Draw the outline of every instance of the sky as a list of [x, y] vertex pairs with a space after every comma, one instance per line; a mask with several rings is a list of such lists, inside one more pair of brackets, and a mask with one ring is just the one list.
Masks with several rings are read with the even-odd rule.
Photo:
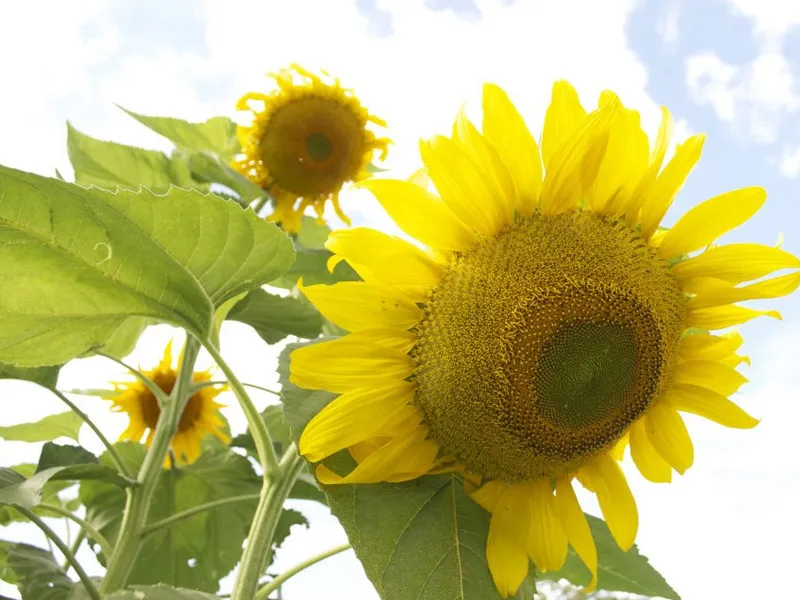
[[[705, 198], [742, 186], [764, 185], [770, 199], [754, 219], [724, 239], [775, 244], [782, 234], [784, 249], [800, 254], [800, 4], [775, 0], [558, 1], [520, 0], [171, 0], [84, 0], [80, 2], [29, 0], [24, 3], [0, 2], [0, 54], [5, 85], [0, 97], [0, 164], [48, 175], [71, 173], [66, 153], [66, 120], [90, 136], [167, 151], [171, 145], [126, 116], [115, 103], [140, 113], [200, 120], [222, 114], [234, 117], [234, 103], [242, 93], [265, 87], [264, 73], [296, 62], [311, 68], [325, 68], [355, 89], [364, 104], [387, 121], [394, 144], [388, 165], [403, 176], [418, 166], [417, 139], [449, 131], [455, 113], [466, 100], [470, 115], [479, 107], [480, 84], [488, 80], [505, 87], [534, 132], [538, 132], [554, 79], [569, 79], [587, 105], [595, 103], [601, 89], [614, 89], [626, 104], [641, 111], [644, 126], [655, 133], [660, 105], [668, 106], [676, 119], [676, 137], [705, 131], [708, 135], [702, 159], [666, 218], [667, 224]], [[800, 329], [800, 296], [768, 303], [783, 312], [783, 321], [763, 319], [741, 327], [753, 365], [744, 372], [750, 381], [735, 399], [763, 422], [752, 431], [727, 430], [694, 418], [686, 418], [696, 446], [695, 466], [669, 485], [650, 484], [626, 466], [640, 512], [639, 548], [685, 599], [784, 597], [792, 584], [781, 576], [795, 571], [796, 554], [787, 550], [799, 535], [800, 464], [797, 439]], [[326, 598], [369, 600], [378, 598], [351, 552], [326, 560], [286, 584], [285, 600], [316, 597], [324, 580]], [[222, 350], [244, 381], [274, 386], [273, 355], [247, 327], [229, 322], [222, 332]], [[344, 533], [325, 507], [296, 503], [312, 522], [310, 530], [296, 530], [278, 554], [277, 570], [345, 541]], [[31, 384], [2, 382], [3, 424], [31, 421], [64, 407]], [[101, 358], [72, 363], [62, 373], [60, 387], [99, 387], [120, 372]], [[396, 231], [379, 205], [363, 193], [346, 193], [342, 203], [356, 224]], [[171, 331], [162, 326], [148, 331], [129, 361], [146, 366], [156, 362]], [[102, 400], [83, 398], [79, 403], [113, 435], [123, 431], [124, 421], [108, 414]], [[0, 441], [0, 465], [35, 459], [39, 451], [30, 445]], [[245, 428], [232, 396], [226, 413], [235, 429]], [[37, 539], [30, 529], [14, 525], [0, 536]], [[99, 450], [98, 441], [85, 432], [82, 443]], [[261, 407], [272, 401], [267, 395], [255, 397]], [[15, 595], [0, 584], [0, 594]]]

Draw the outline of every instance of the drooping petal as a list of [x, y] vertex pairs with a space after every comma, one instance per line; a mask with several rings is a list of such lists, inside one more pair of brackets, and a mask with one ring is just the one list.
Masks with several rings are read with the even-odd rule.
[[335, 340], [315, 344], [296, 349], [291, 353], [290, 372], [290, 381], [303, 388], [315, 390], [322, 389], [337, 393], [353, 390], [365, 385], [395, 380], [400, 381], [410, 376], [414, 369], [406, 351], [387, 345], [385, 340], [377, 340], [373, 331], [350, 334]]
[[630, 430], [631, 446], [631, 455], [635, 464], [642, 475], [651, 482], [658, 483], [667, 483], [672, 481], [672, 467], [661, 456], [655, 449], [647, 436], [646, 428], [643, 421], [639, 420], [633, 424]]
[[688, 412], [706, 418], [726, 427], [745, 429], [754, 428], [760, 421], [751, 416], [725, 396], [709, 389], [689, 384], [675, 384], [669, 391], [664, 400], [679, 411]]
[[693, 444], [680, 414], [669, 404], [662, 402], [658, 402], [651, 407], [645, 417], [645, 422], [647, 437], [664, 460], [668, 462], [675, 470], [682, 474], [693, 464], [694, 455]]
[[781, 320], [781, 314], [774, 310], [758, 310], [736, 305], [725, 305], [706, 308], [695, 308], [689, 307], [686, 314], [686, 321], [689, 326], [707, 330], [724, 329], [732, 326], [739, 325], [758, 317], [765, 316]]
[[300, 451], [310, 462], [317, 462], [341, 450], [369, 438], [393, 433], [396, 425], [408, 421], [409, 417], [417, 413], [417, 409], [409, 404], [413, 399], [413, 384], [402, 380], [385, 386], [359, 389], [344, 393], [325, 406], [308, 424], [303, 431], [299, 445]]
[[562, 527], [575, 551], [590, 571], [593, 579], [584, 591], [589, 592], [595, 588], [597, 581], [597, 553], [595, 543], [584, 514], [578, 501], [571, 483], [568, 479], [560, 479], [556, 481], [555, 500], [554, 506], [561, 522]]
[[794, 292], [800, 285], [800, 271], [768, 279], [749, 285], [737, 287], [730, 282], [721, 279], [711, 278], [696, 278], [691, 281], [692, 293], [697, 294], [688, 303], [689, 311], [708, 307], [725, 305], [748, 300], [774, 298], [786, 296]]
[[487, 482], [470, 494], [472, 499], [489, 512], [494, 512], [500, 498], [506, 487], [504, 482], [497, 480], [492, 480]]
[[610, 126], [621, 107], [618, 103], [610, 103], [591, 113], [564, 143], [561, 148], [551, 159], [543, 184], [540, 199], [542, 213], [546, 215], [554, 215], [577, 207], [584, 192], [593, 184], [605, 156], [608, 142]]
[[698, 135], [689, 138], [684, 143], [677, 146], [675, 154], [651, 187], [647, 199], [642, 205], [641, 216], [641, 234], [644, 240], [648, 240], [656, 230], [671, 204], [674, 198], [680, 190], [692, 169], [699, 159], [705, 139], [705, 135]]
[[555, 508], [555, 499], [550, 481], [532, 483], [524, 487], [524, 491], [529, 508], [532, 512], [530, 522], [530, 532], [527, 544], [527, 551], [537, 567], [541, 572], [556, 571], [562, 567], [566, 558], [568, 543], [568, 539]]
[[616, 461], [605, 453], [581, 469], [589, 472], [601, 510], [611, 533], [620, 548], [626, 551], [633, 545], [638, 528], [638, 510], [624, 474]]
[[487, 140], [494, 146], [512, 178], [515, 186], [517, 202], [516, 209], [524, 216], [530, 216], [537, 205], [543, 181], [543, 173], [539, 149], [525, 122], [503, 90], [492, 84], [485, 84], [483, 90], [483, 133]]
[[581, 105], [578, 94], [568, 81], [560, 80], [553, 85], [551, 102], [546, 111], [541, 144], [543, 160], [546, 170], [550, 169], [553, 158], [582, 123], [586, 116], [586, 111]]
[[736, 392], [742, 385], [748, 381], [746, 377], [734, 369], [718, 362], [698, 360], [694, 361], [687, 361], [679, 363], [674, 378], [674, 383], [700, 386], [714, 391], [727, 397]]
[[740, 243], [712, 248], [702, 254], [678, 263], [671, 268], [673, 273], [681, 282], [696, 277], [718, 278], [736, 284], [760, 278], [783, 268], [800, 268], [800, 258], [778, 248], [749, 243]]
[[315, 285], [304, 287], [301, 279], [296, 287], [308, 298], [325, 318], [348, 331], [354, 332], [374, 328], [394, 328], [407, 330], [419, 323], [423, 315], [417, 304], [396, 289], [381, 284], [349, 281], [340, 282], [333, 285]]
[[748, 220], [759, 210], [766, 200], [766, 191], [759, 187], [749, 187], [721, 194], [704, 202], [688, 211], [665, 235], [659, 247], [659, 255], [667, 259], [690, 253], [712, 243], [725, 233], [739, 226]]
[[483, 167], [476, 164], [467, 152], [456, 142], [443, 136], [436, 136], [429, 141], [421, 141], [420, 146], [421, 157], [438, 192], [444, 202], [464, 223], [475, 231], [486, 237], [493, 237], [508, 219], [507, 203], [498, 201], [502, 193], [493, 178], [487, 176]]
[[336, 260], [345, 259], [366, 282], [394, 286], [415, 294], [416, 299], [422, 301], [426, 299], [428, 291], [439, 283], [444, 269], [418, 248], [401, 239], [368, 228], [355, 228], [335, 231], [330, 234], [324, 246], [336, 255]]
[[679, 348], [679, 358], [682, 360], [698, 360], [713, 361], [718, 360], [733, 354], [743, 343], [743, 338], [738, 331], [736, 331], [720, 336], [700, 333], [689, 335], [685, 335], [681, 340]]
[[428, 246], [439, 250], [464, 252], [476, 244], [476, 236], [438, 197], [413, 182], [371, 178], [358, 183], [358, 187], [369, 190], [403, 231]]
[[528, 573], [529, 562], [521, 533], [529, 531], [530, 511], [519, 511], [518, 495], [511, 486], [506, 488], [498, 501], [490, 521], [486, 552], [487, 562], [495, 584], [500, 595], [505, 598], [516, 593]]

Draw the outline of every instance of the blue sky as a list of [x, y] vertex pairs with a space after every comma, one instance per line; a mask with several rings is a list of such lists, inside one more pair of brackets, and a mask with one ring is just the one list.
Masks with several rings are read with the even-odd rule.
[[[786, 249], [800, 255], [800, 4], [773, 0], [560, 1], [516, 0], [294, 0], [290, 2], [191, 0], [89, 0], [80, 3], [34, 0], [0, 4], [0, 55], [12, 84], [0, 96], [0, 163], [49, 175], [56, 169], [70, 173], [65, 149], [66, 119], [89, 135], [167, 151], [169, 145], [115, 109], [114, 101], [137, 112], [202, 120], [217, 114], [233, 114], [233, 103], [242, 92], [264, 86], [263, 73], [293, 62], [328, 69], [356, 89], [366, 105], [388, 120], [395, 143], [389, 163], [402, 176], [417, 167], [416, 140], [446, 130], [463, 100], [474, 114], [481, 82], [491, 80], [506, 88], [537, 132], [554, 78], [572, 80], [588, 106], [606, 86], [618, 92], [625, 103], [641, 110], [644, 124], [654, 133], [660, 104], [669, 107], [676, 120], [676, 138], [705, 131], [708, 135], [702, 159], [669, 214], [668, 223], [704, 198], [741, 186], [760, 185], [768, 189], [769, 201], [753, 220], [725, 239], [773, 244], [782, 232]], [[800, 521], [794, 512], [800, 493], [794, 425], [800, 418], [797, 397], [800, 381], [795, 362], [800, 340], [800, 296], [768, 303], [783, 312], [784, 322], [765, 319], [742, 328], [753, 364], [745, 373], [751, 381], [736, 399], [763, 421], [754, 432], [731, 431], [688, 418], [696, 447], [696, 466], [670, 486], [656, 486], [630, 476], [640, 509], [639, 545], [686, 599], [772, 597], [788, 594], [789, 584], [766, 574], [794, 572], [791, 556], [781, 550], [800, 534]], [[309, 598], [324, 577], [329, 598], [376, 598], [353, 556], [341, 555], [288, 583], [286, 600]], [[343, 541], [343, 533], [325, 510], [303, 506], [312, 519], [312, 530], [297, 532], [278, 556], [282, 568]], [[233, 324], [223, 332], [223, 348], [244, 379], [265, 385], [275, 382], [262, 366], [268, 357], [251, 331]], [[31, 402], [15, 403], [9, 419], [21, 423], [62, 407], [29, 386], [3, 383], [4, 394], [24, 394]], [[94, 359], [68, 367], [61, 385], [99, 386], [118, 371]], [[395, 231], [385, 214], [368, 196], [352, 194], [343, 201], [357, 223]], [[150, 364], [171, 332], [162, 327], [147, 333], [131, 361]], [[0, 463], [37, 456], [35, 447], [0, 442]], [[125, 426], [94, 399], [81, 404], [116, 433]], [[233, 408], [227, 410], [234, 426], [245, 426]], [[16, 528], [3, 534], [27, 536], [30, 530]]]

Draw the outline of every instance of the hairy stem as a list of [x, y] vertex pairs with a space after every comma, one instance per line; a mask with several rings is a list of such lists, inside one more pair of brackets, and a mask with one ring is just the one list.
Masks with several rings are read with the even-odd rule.
[[256, 594], [254, 600], [267, 600], [270, 594], [280, 588], [286, 581], [307, 568], [327, 558], [347, 550], [352, 546], [348, 543], [330, 549], [312, 557], [288, 569], [260, 588]]
[[77, 516], [68, 510], [60, 506], [43, 502], [38, 505], [38, 507], [50, 511], [71, 520], [79, 526], [81, 530], [99, 544], [105, 556], [109, 557], [112, 552], [112, 547], [103, 535], [89, 523], [83, 519]]
[[46, 523], [30, 510], [20, 506], [15, 507], [38, 527], [45, 535], [59, 550], [75, 571], [85, 588], [88, 594], [92, 600], [103, 600], [94, 583], [77, 560], [74, 553], [70, 549]]
[[142, 535], [146, 536], [161, 529], [200, 513], [231, 504], [250, 501], [256, 501], [260, 499], [260, 494], [248, 494], [221, 499], [196, 506], [145, 526], [142, 531]]
[[111, 443], [89, 417], [81, 410], [68, 398], [61, 392], [57, 390], [50, 390], [60, 399], [87, 424], [98, 437], [106, 448], [115, 465], [122, 475], [128, 478], [133, 478], [133, 476]]
[[[204, 381], [194, 384], [194, 389], [200, 389], [205, 387], [221, 385], [225, 385], [229, 383], [228, 381]], [[280, 397], [280, 392], [254, 384], [243, 382], [242, 383], [243, 386], [269, 393]]]
[[145, 526], [150, 506], [162, 469], [164, 459], [167, 453], [189, 395], [194, 365], [200, 346], [199, 342], [187, 332], [182, 362], [177, 380], [169, 397], [165, 403], [153, 434], [153, 439], [137, 476], [139, 486], [127, 489], [127, 500], [118, 538], [109, 562], [107, 572], [102, 584], [101, 589], [104, 594], [109, 594], [124, 587], [140, 550], [142, 539], [142, 532]]
[[250, 530], [232, 595], [232, 600], [253, 600], [258, 587], [258, 582], [265, 568], [266, 557], [271, 547], [278, 520], [282, 512], [284, 503], [302, 469], [304, 462], [302, 457], [298, 454], [296, 445], [292, 444], [281, 460], [278, 473], [272, 481], [265, 477], [260, 500]]

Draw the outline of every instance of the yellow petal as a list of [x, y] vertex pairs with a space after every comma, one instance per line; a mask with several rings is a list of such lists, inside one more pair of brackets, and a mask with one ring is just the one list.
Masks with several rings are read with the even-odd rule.
[[774, 310], [759, 310], [733, 305], [727, 305], [714, 307], [696, 309], [691, 307], [687, 310], [686, 321], [689, 326], [707, 330], [722, 329], [744, 323], [760, 316], [766, 316], [782, 320], [781, 314]]
[[565, 479], [560, 479], [556, 481], [555, 500], [555, 509], [561, 522], [562, 527], [575, 551], [590, 571], [592, 575], [592, 579], [589, 585], [584, 589], [587, 593], [595, 588], [597, 581], [597, 553], [594, 541], [583, 511], [580, 506], [570, 481]]
[[689, 301], [688, 306], [689, 310], [723, 305], [750, 300], [772, 298], [786, 296], [794, 292], [800, 285], [800, 271], [772, 278], [738, 288], [730, 282], [721, 279], [709, 278], [696, 278], [692, 280], [692, 292], [697, 295]]
[[389, 346], [376, 339], [372, 332], [360, 332], [347, 335], [336, 340], [319, 343], [296, 349], [290, 355], [290, 381], [300, 387], [307, 389], [322, 389], [337, 393], [349, 391], [368, 384], [403, 380], [413, 373], [414, 367], [406, 352]]
[[546, 169], [550, 169], [552, 159], [582, 123], [586, 116], [586, 112], [582, 107], [577, 93], [570, 83], [562, 80], [554, 83], [551, 102], [546, 111], [541, 144], [543, 161]]
[[415, 171], [412, 175], [408, 177], [408, 182], [427, 190], [430, 184], [430, 178], [427, 170], [424, 166]]
[[438, 446], [432, 442], [426, 439], [427, 429], [419, 425], [414, 431], [392, 439], [364, 458], [353, 471], [344, 477], [338, 475], [323, 465], [317, 466], [316, 475], [320, 482], [326, 485], [364, 483], [374, 483], [391, 479], [397, 480], [397, 475], [408, 474], [422, 474], [434, 465]]
[[680, 341], [679, 354], [680, 360], [697, 360], [716, 361], [732, 354], [743, 345], [743, 338], [737, 330], [726, 335], [718, 336], [702, 333], [686, 335]]
[[516, 593], [528, 573], [528, 556], [525, 549], [521, 532], [527, 532], [529, 528], [530, 510], [519, 510], [518, 495], [511, 486], [506, 488], [499, 498], [496, 508], [491, 517], [487, 542], [486, 557], [491, 574], [498, 591], [503, 599]]
[[668, 462], [675, 470], [682, 474], [693, 464], [694, 455], [693, 444], [680, 414], [671, 406], [664, 402], [658, 402], [646, 413], [645, 422], [647, 437], [664, 460]]
[[632, 226], [637, 222], [642, 205], [646, 202], [655, 183], [666, 153], [671, 135], [672, 123], [671, 115], [665, 107], [661, 107], [661, 121], [655, 144], [650, 159], [650, 163], [643, 176], [638, 183], [627, 202], [624, 212], [628, 224]]
[[498, 152], [468, 119], [463, 109], [459, 111], [454, 127], [453, 139], [470, 157], [473, 161], [484, 173], [484, 177], [492, 180], [493, 187], [499, 193], [493, 199], [502, 212], [503, 218], [499, 225], [501, 228], [506, 226], [513, 217], [517, 202], [514, 182]]
[[400, 288], [414, 294], [415, 300], [424, 301], [429, 290], [440, 282], [443, 268], [418, 248], [403, 240], [368, 228], [354, 228], [331, 232], [324, 246], [333, 253], [346, 260], [367, 283], [380, 283]]
[[[487, 482], [479, 488], [470, 494], [472, 499], [489, 512], [494, 512], [500, 497], [506, 488], [506, 484], [498, 480], [492, 480]], [[466, 490], [466, 482], [465, 487]]]
[[748, 220], [759, 210], [766, 200], [766, 191], [759, 187], [749, 187], [725, 193], [708, 200], [688, 211], [665, 235], [659, 247], [659, 255], [667, 259], [690, 253], [712, 243], [725, 233], [739, 226]]
[[438, 197], [414, 183], [394, 180], [370, 178], [359, 183], [358, 187], [369, 190], [404, 232], [430, 247], [442, 250], [463, 252], [470, 249], [476, 242], [476, 236]]
[[682, 187], [690, 172], [699, 159], [705, 139], [705, 135], [697, 135], [687, 139], [684, 143], [677, 146], [675, 154], [654, 183], [649, 191], [648, 196], [642, 207], [641, 214], [641, 235], [647, 241], [656, 230], [675, 197]]
[[672, 468], [661, 456], [655, 449], [648, 438], [644, 421], [640, 420], [633, 424], [630, 430], [631, 446], [631, 455], [635, 464], [642, 475], [651, 482], [658, 483], [666, 483], [671, 482], [672, 476]]
[[552, 215], [576, 208], [587, 189], [593, 184], [605, 156], [608, 142], [610, 125], [621, 108], [618, 103], [606, 105], [589, 115], [553, 157], [547, 170], [541, 193], [540, 201], [542, 213], [546, 215]]
[[687, 361], [679, 363], [673, 383], [695, 385], [712, 390], [727, 397], [736, 392], [748, 379], [734, 369], [714, 361], [698, 361]]
[[711, 248], [702, 254], [678, 263], [671, 268], [673, 273], [681, 282], [696, 277], [704, 277], [722, 279], [735, 284], [760, 278], [780, 269], [800, 267], [800, 259], [781, 249], [757, 244], [743, 243]]
[[611, 533], [620, 548], [626, 551], [633, 545], [638, 528], [638, 512], [635, 501], [628, 485], [624, 474], [616, 461], [609, 456], [604, 454], [582, 469], [589, 471], [602, 513]]
[[428, 169], [429, 174], [444, 203], [468, 226], [477, 232], [487, 237], [493, 237], [508, 219], [507, 203], [500, 200], [502, 192], [497, 186], [495, 180], [487, 176], [482, 166], [476, 164], [460, 145], [448, 138], [436, 135], [430, 142], [420, 142], [420, 151], [423, 162]]
[[555, 499], [550, 481], [545, 481], [524, 486], [525, 493], [530, 496], [527, 500], [529, 508], [532, 512], [530, 520], [530, 532], [527, 544], [528, 553], [538, 569], [543, 572], [558, 570], [562, 567], [566, 558], [568, 543], [568, 539], [555, 508]]
[[504, 91], [495, 85], [486, 83], [483, 88], [483, 133], [487, 140], [494, 146], [512, 178], [515, 186], [517, 202], [516, 209], [524, 216], [530, 216], [537, 205], [542, 185], [543, 175], [541, 160], [538, 147], [526, 124]]
[[674, 384], [664, 399], [677, 410], [694, 414], [706, 418], [726, 427], [745, 429], [754, 428], [760, 421], [751, 416], [726, 397], [714, 391], [697, 386], [685, 384]]
[[406, 422], [412, 415], [417, 414], [417, 409], [410, 405], [414, 397], [413, 384], [403, 381], [399, 381], [387, 386], [354, 390], [343, 394], [336, 398], [315, 415], [302, 432], [299, 447], [302, 454], [311, 462], [317, 462], [343, 449], [372, 437], [392, 434], [396, 424]]
[[406, 331], [418, 323], [424, 315], [415, 302], [393, 288], [381, 284], [346, 281], [330, 285], [316, 285], [305, 287], [300, 279], [297, 285], [298, 289], [310, 300], [323, 316], [340, 327], [352, 332], [375, 328], [396, 328]]

